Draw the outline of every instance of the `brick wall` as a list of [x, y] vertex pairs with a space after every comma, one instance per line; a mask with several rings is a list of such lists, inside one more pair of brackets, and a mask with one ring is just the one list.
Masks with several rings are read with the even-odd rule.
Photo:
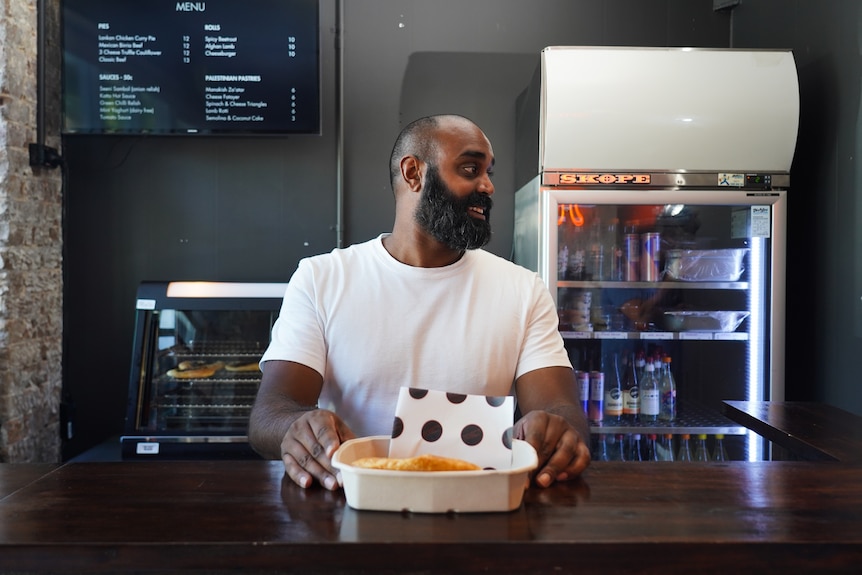
[[[60, 460], [59, 403], [61, 394], [62, 326], [62, 186], [60, 170], [29, 166], [28, 144], [37, 140], [37, 0], [0, 0], [0, 462], [55, 462]], [[48, 145], [59, 149], [59, 0], [46, 0], [47, 49], [45, 133]]]

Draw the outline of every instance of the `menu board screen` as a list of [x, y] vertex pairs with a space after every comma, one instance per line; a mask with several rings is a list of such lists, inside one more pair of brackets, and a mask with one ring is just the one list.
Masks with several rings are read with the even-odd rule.
[[63, 131], [67, 134], [255, 134], [320, 133], [320, 97], [318, 0], [210, 0], [195, 2], [171, 0], [63, 0]]

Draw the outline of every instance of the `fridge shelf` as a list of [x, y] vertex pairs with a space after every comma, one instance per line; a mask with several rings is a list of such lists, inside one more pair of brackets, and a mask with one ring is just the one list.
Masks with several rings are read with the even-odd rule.
[[591, 434], [655, 434], [659, 435], [670, 434], [678, 435], [683, 434], [697, 435], [702, 434], [745, 435], [749, 429], [697, 403], [680, 401], [678, 406], [677, 419], [672, 422], [608, 422], [590, 423]]
[[557, 283], [558, 288], [590, 288], [641, 289], [718, 290], [739, 290], [744, 291], [749, 289], [749, 282], [691, 282], [669, 281], [647, 282], [604, 281], [560, 280]]
[[653, 341], [669, 340], [692, 341], [748, 341], [750, 335], [746, 332], [702, 332], [696, 331], [678, 332], [656, 331], [636, 331], [632, 332], [622, 331], [560, 331], [563, 340], [630, 340]]

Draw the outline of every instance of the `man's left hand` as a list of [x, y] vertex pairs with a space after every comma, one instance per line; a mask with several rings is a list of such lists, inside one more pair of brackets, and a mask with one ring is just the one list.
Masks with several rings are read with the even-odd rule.
[[576, 478], [587, 468], [591, 459], [589, 445], [580, 435], [567, 419], [559, 415], [541, 410], [535, 410], [528, 413], [514, 425], [514, 437], [528, 442], [537, 450], [539, 465], [535, 476], [535, 483], [542, 487], [548, 487], [556, 481], [564, 481]]

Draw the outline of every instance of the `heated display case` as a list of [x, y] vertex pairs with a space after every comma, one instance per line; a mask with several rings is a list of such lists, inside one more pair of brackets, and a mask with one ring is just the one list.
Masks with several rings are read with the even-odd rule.
[[559, 310], [561, 331], [576, 371], [603, 374], [605, 397], [584, 397], [586, 409], [596, 398], [605, 410], [620, 398], [607, 395], [615, 389], [615, 364], [622, 373], [631, 357], [669, 357], [676, 381], [677, 417], [672, 421], [654, 421], [630, 414], [592, 415], [593, 439], [672, 435], [674, 451], [685, 435], [713, 438], [724, 436], [734, 459], [764, 459], [769, 445], [721, 415], [724, 400], [784, 400], [785, 259], [787, 195], [798, 122], [798, 89], [794, 60], [790, 51], [768, 51], [554, 47], [543, 50], [541, 67], [519, 103], [519, 156], [537, 162], [520, 171], [516, 203], [514, 261], [537, 271], [548, 285]]
[[260, 381], [259, 361], [269, 341], [272, 326], [279, 312], [286, 284], [270, 283], [146, 282], [138, 286], [136, 319], [125, 429], [121, 439], [123, 458], [236, 458], [257, 457], [247, 443], [247, 422]]

